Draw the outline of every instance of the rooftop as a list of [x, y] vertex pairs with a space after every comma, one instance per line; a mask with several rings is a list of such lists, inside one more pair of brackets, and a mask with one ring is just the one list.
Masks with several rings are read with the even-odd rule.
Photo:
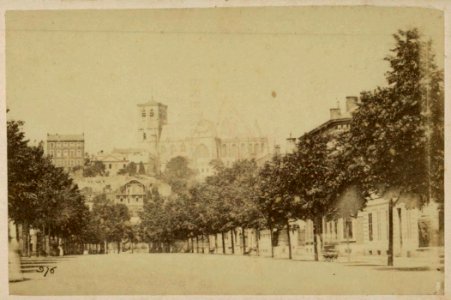
[[137, 104], [138, 107], [151, 106], [158, 106], [156, 105], [163, 106], [167, 106], [159, 102], [157, 102], [153, 100], [152, 100], [150, 101], [149, 101], [145, 103], [143, 103]]
[[47, 141], [84, 141], [84, 134], [64, 134], [62, 135], [58, 134], [47, 134]]

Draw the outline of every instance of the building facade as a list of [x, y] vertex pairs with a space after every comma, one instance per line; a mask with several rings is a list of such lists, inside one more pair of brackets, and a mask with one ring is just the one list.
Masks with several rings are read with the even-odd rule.
[[126, 167], [129, 162], [127, 158], [125, 156], [117, 155], [109, 153], [99, 153], [99, 154], [95, 156], [93, 160], [96, 161], [103, 163], [105, 166], [105, 170], [109, 175], [113, 175], [117, 174], [120, 170], [126, 168]]
[[236, 161], [242, 159], [255, 159], [258, 163], [270, 158], [268, 138], [261, 134], [258, 125], [250, 126], [232, 109], [221, 112], [216, 123], [199, 115], [186, 122], [172, 123], [167, 123], [167, 106], [160, 103], [152, 102], [138, 105], [139, 119], [138, 134], [140, 143], [149, 149], [149, 161], [157, 162], [157, 168], [162, 171], [173, 157], [182, 156], [187, 158], [191, 168], [197, 173], [197, 178], [201, 180], [208, 176], [213, 175], [214, 169], [210, 162], [216, 160], [221, 160], [225, 166], [230, 166]]
[[[329, 220], [323, 218], [322, 229], [323, 227], [322, 245], [333, 244], [341, 255], [369, 255], [376, 256], [387, 255], [388, 244], [389, 201], [397, 191], [389, 190], [379, 195], [373, 195], [372, 199], [368, 199], [363, 210], [363, 200], [355, 187], [350, 186], [342, 194], [337, 202], [337, 209], [348, 208], [352, 207], [355, 213], [345, 218], [339, 217]], [[438, 207], [434, 202], [420, 208], [418, 196], [412, 194], [403, 196], [393, 208], [393, 222], [394, 256], [420, 256], [428, 249], [441, 246], [440, 237], [440, 217]], [[330, 119], [308, 133], [327, 136], [332, 143], [335, 136], [342, 132], [349, 130], [353, 112], [358, 105], [358, 97], [346, 97], [346, 110], [343, 114], [339, 108], [330, 108]], [[311, 256], [314, 252], [313, 245], [313, 224], [311, 220], [298, 220], [291, 223], [290, 230], [293, 239], [291, 245], [294, 254]], [[282, 234], [276, 251], [288, 254], [286, 236]], [[288, 148], [294, 152], [296, 139], [291, 137], [287, 139]]]
[[71, 170], [73, 167], [82, 166], [84, 165], [85, 153], [85, 147], [84, 134], [80, 135], [67, 135], [51, 134], [47, 134], [47, 154], [51, 159], [53, 163], [56, 167], [61, 167], [67, 170]]

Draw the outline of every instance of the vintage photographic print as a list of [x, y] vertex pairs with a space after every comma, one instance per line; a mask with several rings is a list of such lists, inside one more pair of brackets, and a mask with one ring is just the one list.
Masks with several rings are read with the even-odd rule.
[[24, 296], [169, 295], [443, 295], [445, 282], [444, 211], [444, 11], [421, 7], [338, 6], [264, 6], [258, 7], [174, 8], [135, 9], [7, 10], [5, 14], [5, 52], [7, 160], [8, 254], [9, 294]]

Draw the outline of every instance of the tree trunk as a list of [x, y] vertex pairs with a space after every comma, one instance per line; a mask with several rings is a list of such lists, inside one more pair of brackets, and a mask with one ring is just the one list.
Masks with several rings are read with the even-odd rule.
[[257, 227], [255, 230], [256, 244], [257, 257], [258, 256], [260, 255], [259, 242], [259, 230]]
[[274, 258], [274, 253], [273, 238], [273, 230], [272, 225], [269, 226], [270, 232], [270, 241], [271, 253], [271, 257]]
[[221, 232], [222, 243], [222, 247], [223, 255], [227, 254], [226, 253], [225, 240], [224, 236], [224, 232]]
[[289, 255], [289, 259], [292, 259], [292, 251], [291, 246], [290, 229], [289, 222], [290, 221], [286, 220], [287, 234], [288, 244], [289, 252], [288, 250]]
[[207, 254], [211, 253], [210, 252], [210, 247], [211, 249], [209, 234], [206, 235], [207, 241], [207, 247], [208, 245]]
[[245, 238], [245, 229], [246, 228], [242, 227], [242, 242], [243, 246], [242, 244], [243, 249], [242, 252], [243, 250], [243, 255], [247, 254], [246, 253], [246, 249]]
[[190, 237], [191, 242], [191, 246], [190, 251], [191, 249], [191, 253], [194, 253], [194, 242], [193, 237]]
[[393, 203], [393, 199], [389, 199], [388, 214], [388, 224], [389, 228], [388, 239], [388, 250], [387, 265], [389, 266], [393, 266], [393, 242], [394, 244], [393, 237], [393, 208], [394, 204]]
[[28, 225], [27, 221], [24, 221], [22, 224], [22, 256], [28, 256], [29, 252], [29, 241], [28, 234], [29, 230], [28, 229]]
[[204, 255], [205, 251], [205, 242], [204, 237], [205, 239], [204, 234], [201, 235], [201, 240], [202, 252]]
[[116, 253], [120, 254], [120, 241], [118, 241], [117, 244], [117, 250], [118, 252]]
[[133, 247], [134, 249], [133, 245], [133, 241], [131, 241], [131, 252], [133, 255], [134, 252], [134, 250]]
[[232, 228], [231, 233], [231, 242], [232, 254], [233, 254], [235, 253], [234, 248], [234, 231]]
[[198, 237], [196, 234], [196, 253], [199, 253], [199, 244]]
[[217, 233], [215, 233], [215, 252], [216, 254], [218, 250], [218, 246]]
[[313, 240], [314, 255], [314, 259], [315, 261], [319, 261], [318, 246], [317, 236], [318, 234], [318, 222], [319, 221], [315, 220], [313, 222], [313, 234], [314, 242]]

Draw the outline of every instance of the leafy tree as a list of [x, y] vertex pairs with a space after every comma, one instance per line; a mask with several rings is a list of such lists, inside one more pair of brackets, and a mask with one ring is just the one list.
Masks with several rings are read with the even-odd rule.
[[372, 92], [363, 92], [361, 96], [362, 102], [352, 121], [351, 128], [351, 143], [354, 147], [354, 156], [360, 161], [361, 185], [368, 196], [374, 193], [390, 195], [389, 206], [389, 247], [388, 264], [393, 266], [393, 207], [405, 194], [414, 194], [420, 197], [419, 206], [434, 198], [441, 203], [443, 195], [443, 107], [442, 76], [433, 62], [433, 56], [429, 55], [430, 51], [430, 43], [424, 43], [417, 29], [395, 33], [395, 47], [391, 50], [392, 54], [386, 57], [391, 69], [386, 75], [388, 87], [379, 88]]
[[140, 162], [138, 168], [138, 174], [144, 174], [146, 173], [145, 168], [143, 162]]
[[[289, 250], [289, 257], [291, 260], [291, 242], [289, 232], [289, 220], [293, 218], [297, 215], [299, 197], [294, 196], [292, 186], [294, 175], [290, 173], [290, 168], [294, 165], [289, 162], [287, 158], [277, 154], [261, 168], [259, 175], [259, 183], [258, 206], [261, 213], [265, 220], [264, 224], [269, 228], [271, 236], [271, 250], [272, 256], [274, 256], [273, 247], [276, 242], [279, 231], [286, 226]], [[277, 235], [274, 235], [274, 229], [276, 229]]]
[[106, 224], [108, 229], [107, 234], [107, 239], [117, 243], [118, 253], [119, 254], [121, 250], [121, 245], [122, 239], [126, 238], [126, 233], [129, 225], [130, 215], [127, 206], [123, 204], [115, 204], [108, 207], [108, 216], [106, 220]]
[[162, 175], [162, 179], [166, 182], [171, 186], [172, 190], [175, 194], [181, 194], [187, 192], [194, 182], [193, 181], [194, 172], [189, 168], [189, 164], [188, 159], [182, 156], [178, 156], [173, 158], [167, 163], [165, 171]]
[[159, 195], [158, 190], [153, 190], [150, 194], [149, 192], [147, 199], [144, 204], [143, 210], [140, 214], [141, 222], [141, 226], [144, 234], [144, 238], [149, 244], [149, 250], [151, 249], [150, 245], [153, 244], [153, 246], [158, 245], [158, 251], [161, 243], [170, 241], [172, 239], [167, 227], [166, 228], [168, 217], [165, 210], [164, 205], [165, 199]]
[[88, 161], [83, 170], [83, 176], [86, 177], [105, 176], [106, 174], [106, 168], [103, 162], [99, 161]]
[[126, 167], [118, 171], [119, 176], [120, 175], [123, 175], [128, 174], [129, 176], [133, 176], [137, 174], [138, 172], [138, 167], [136, 163], [134, 162], [129, 162]]
[[[42, 144], [36, 147], [29, 147], [21, 127], [24, 122], [11, 120], [7, 122], [8, 154], [8, 207], [9, 217], [18, 225], [22, 225], [23, 231], [23, 254], [28, 255], [29, 228], [41, 229], [41, 234], [49, 239], [51, 235], [59, 239], [71, 240], [80, 235], [85, 222], [83, 217], [86, 213], [87, 208], [84, 203], [84, 199], [65, 171], [54, 166], [48, 157], [44, 156]], [[44, 240], [44, 252], [50, 253]]]
[[127, 206], [123, 204], [115, 204], [108, 200], [104, 194], [101, 194], [95, 197], [93, 206], [92, 215], [94, 224], [90, 225], [95, 228], [96, 235], [98, 236], [94, 239], [103, 240], [105, 244], [105, 249], [108, 249], [108, 242], [117, 242], [118, 253], [120, 253], [120, 246], [121, 242], [126, 236], [128, 222], [130, 219], [130, 215]]

